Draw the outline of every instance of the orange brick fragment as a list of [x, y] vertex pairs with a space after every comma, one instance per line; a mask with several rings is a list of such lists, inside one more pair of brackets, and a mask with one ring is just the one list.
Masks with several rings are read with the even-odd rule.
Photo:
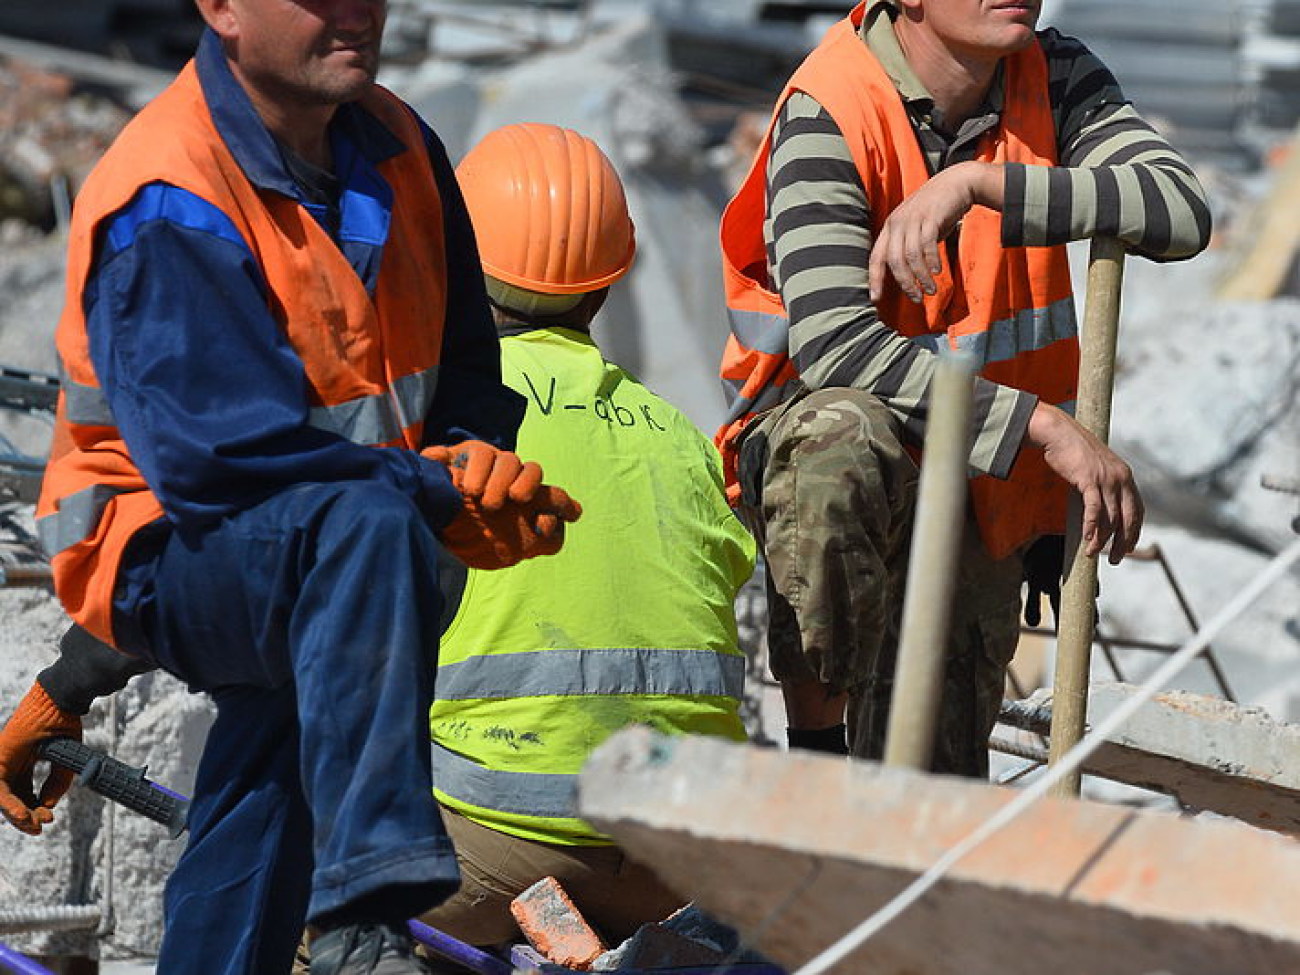
[[554, 877], [545, 877], [516, 897], [511, 904], [511, 911], [522, 932], [535, 950], [554, 963], [570, 968], [588, 970], [595, 959], [607, 951], [606, 945], [586, 921], [567, 893]]

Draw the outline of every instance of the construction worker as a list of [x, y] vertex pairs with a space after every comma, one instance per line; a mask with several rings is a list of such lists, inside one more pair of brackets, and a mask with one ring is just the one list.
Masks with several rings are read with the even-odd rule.
[[436, 562], [444, 550], [473, 567], [494, 568], [557, 550], [578, 506], [509, 450], [525, 403], [500, 382], [498, 351], [468, 218], [442, 145], [410, 108], [374, 84], [385, 13], [383, 0], [198, 0], [208, 28], [191, 63], [122, 133], [79, 192], [69, 243], [67, 303], [56, 336], [64, 374], [55, 435], [37, 514], [61, 601], [78, 624], [57, 663], [42, 674], [0, 734], [0, 809], [16, 828], [39, 834], [68, 779], [32, 785], [33, 750], [44, 736], [77, 735], [92, 697], [116, 689], [133, 671], [159, 665], [214, 700], [217, 712], [196, 778], [186, 848], [168, 884], [158, 970], [169, 975], [260, 975], [288, 970], [305, 918], [318, 927], [313, 973], [420, 973], [404, 921], [444, 899], [458, 886], [457, 864], [432, 794], [426, 732], [442, 599]]
[[616, 945], [644, 923], [662, 919], [684, 903], [645, 867], [635, 863], [575, 812], [575, 777], [591, 750], [619, 728], [639, 721], [667, 733], [700, 733], [744, 740], [738, 712], [745, 665], [738, 644], [733, 600], [753, 569], [754, 542], [725, 501], [718, 451], [682, 414], [603, 356], [588, 330], [612, 285], [628, 272], [636, 249], [622, 185], [610, 162], [592, 140], [554, 125], [524, 124], [496, 129], [471, 150], [456, 170], [476, 232], [502, 349], [502, 378], [528, 400], [517, 448], [583, 499], [583, 522], [557, 557], [493, 573], [469, 571], [459, 609], [442, 638], [431, 718], [435, 790], [461, 863], [462, 887], [424, 920], [471, 944], [490, 945], [520, 937], [508, 907], [513, 897], [547, 875], [558, 879], [590, 922]]
[[[870, 0], [833, 27], [785, 86], [751, 170], [723, 216], [721, 235], [731, 329], [721, 374], [733, 397], [729, 420], [718, 434], [733, 499], [761, 540], [768, 567], [772, 669], [782, 683], [792, 744], [876, 759], [883, 749], [929, 385], [938, 349], [961, 349], [978, 362], [970, 459], [970, 529], [963, 539], [934, 770], [979, 776], [987, 770], [987, 743], [1016, 641], [1023, 558], [1037, 541], [1064, 532], [1067, 490], [1082, 494], [1084, 549], [1117, 562], [1136, 545], [1143, 517], [1141, 497], [1126, 463], [1072, 419], [1079, 348], [1065, 243], [1097, 235], [1117, 236], [1132, 252], [1160, 261], [1190, 257], [1207, 246], [1211, 222], [1202, 189], [1185, 161], [1126, 102], [1112, 75], [1078, 40], [1036, 28], [1040, 0]], [[1036, 549], [1031, 558], [1032, 600], [1059, 587], [1060, 559], [1046, 569]]]

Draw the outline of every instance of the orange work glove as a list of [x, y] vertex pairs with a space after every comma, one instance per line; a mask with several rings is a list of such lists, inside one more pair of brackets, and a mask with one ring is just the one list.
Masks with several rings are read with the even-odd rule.
[[54, 703], [40, 684], [35, 682], [0, 733], [0, 812], [15, 828], [32, 835], [40, 835], [43, 825], [53, 821], [52, 809], [72, 785], [76, 774], [68, 769], [53, 766], [37, 797], [34, 790], [33, 772], [39, 744], [51, 738], [63, 737], [81, 740], [82, 724], [80, 716], [63, 710]]
[[564, 540], [564, 524], [578, 521], [582, 507], [561, 488], [543, 484], [536, 491], [532, 500], [526, 503], [508, 502], [494, 511], [467, 497], [461, 512], [441, 531], [440, 536], [447, 549], [470, 569], [497, 569], [510, 567], [525, 559], [559, 552]]
[[464, 498], [476, 501], [484, 510], [497, 511], [508, 501], [530, 502], [542, 484], [542, 469], [534, 462], [524, 463], [514, 452], [498, 449], [483, 441], [469, 440], [450, 446], [427, 447], [422, 453], [425, 458], [442, 463], [449, 468], [454, 485]]

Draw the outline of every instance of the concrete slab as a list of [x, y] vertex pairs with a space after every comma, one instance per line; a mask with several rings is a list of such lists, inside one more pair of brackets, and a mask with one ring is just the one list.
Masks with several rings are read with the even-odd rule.
[[[1156, 696], [1084, 764], [1087, 773], [1173, 795], [1186, 807], [1231, 816], [1255, 826], [1300, 834], [1300, 725], [1278, 723], [1263, 709], [1238, 706], [1222, 699], [1173, 690]], [[1098, 683], [1089, 690], [1088, 723], [1100, 723], [1135, 693], [1134, 686], [1121, 683]], [[1004, 717], [1027, 729], [1046, 734], [1051, 721], [1051, 693], [1014, 704]]]
[[[1300, 916], [1294, 909], [1294, 891], [1300, 888], [1300, 844], [1226, 820], [1203, 821], [1097, 803], [1046, 799], [970, 855], [916, 905], [834, 970], [875, 975], [1153, 975], [1272, 975], [1300, 971]], [[579, 811], [707, 912], [752, 935], [759, 950], [794, 970], [850, 930], [1016, 795], [1013, 791], [980, 783], [700, 738], [667, 738], [637, 727], [620, 733], [595, 753], [579, 779]]]

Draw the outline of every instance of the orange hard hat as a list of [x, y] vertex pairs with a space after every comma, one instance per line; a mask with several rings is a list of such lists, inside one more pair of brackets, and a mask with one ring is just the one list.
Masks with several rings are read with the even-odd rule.
[[472, 220], [485, 275], [529, 291], [557, 295], [582, 294], [610, 285], [626, 273], [635, 255], [635, 235], [621, 182], [608, 158], [593, 141], [574, 131], [553, 125], [529, 123], [508, 125], [489, 133], [468, 153], [457, 168], [457, 177]]

